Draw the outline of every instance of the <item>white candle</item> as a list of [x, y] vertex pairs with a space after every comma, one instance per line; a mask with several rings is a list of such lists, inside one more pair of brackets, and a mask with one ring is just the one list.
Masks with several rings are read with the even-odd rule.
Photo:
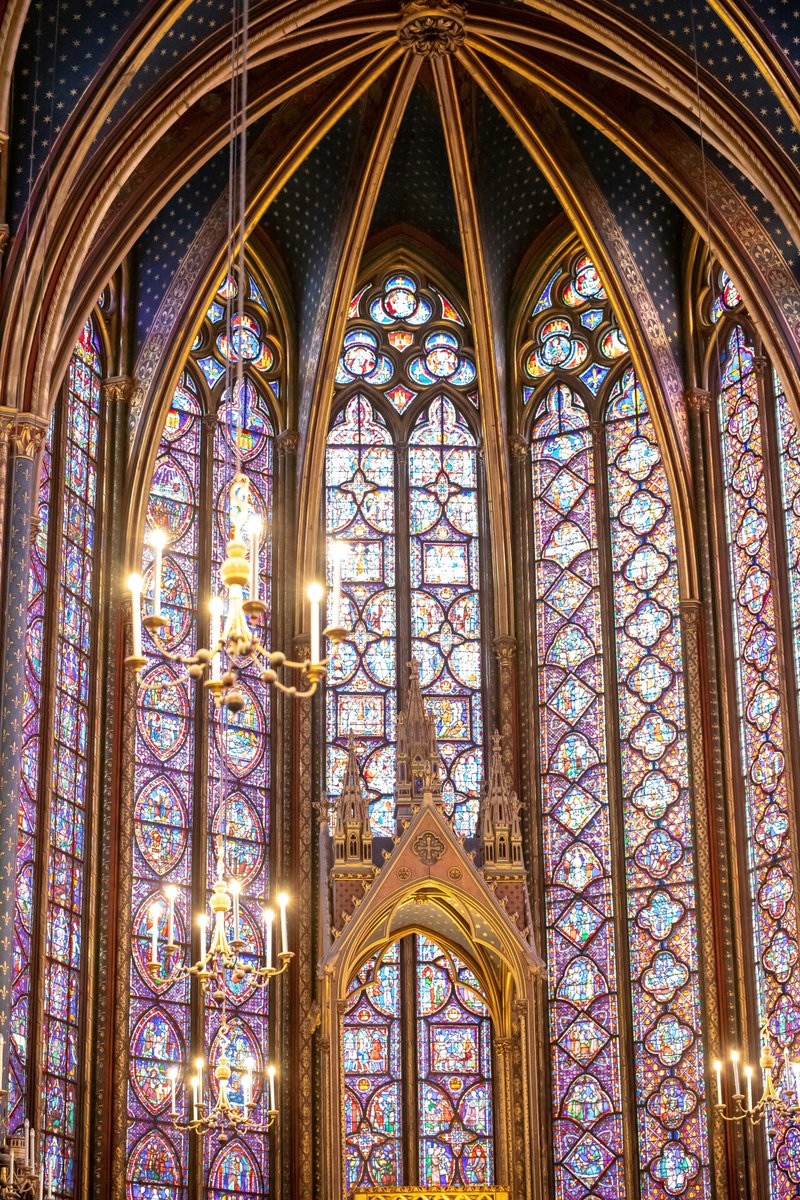
[[747, 1107], [751, 1112], [753, 1108], [753, 1096], [752, 1089], [753, 1069], [749, 1066], [745, 1066], [746, 1089], [747, 1093]]
[[800, 1107], [800, 1063], [796, 1063], [792, 1064], [792, 1068], [794, 1079], [797, 1105]]
[[341, 615], [342, 573], [343, 562], [346, 552], [346, 547], [343, 543], [336, 541], [331, 545], [331, 552], [333, 572], [333, 584], [330, 617], [330, 626], [337, 629], [340, 625]]
[[9, 1183], [13, 1185], [15, 1176], [15, 1156], [13, 1147], [10, 1148], [9, 1173]]
[[285, 954], [288, 950], [287, 910], [288, 896], [284, 893], [280, 893], [277, 898], [280, 915], [281, 941], [281, 952]]
[[39, 1175], [39, 1179], [38, 1200], [43, 1200], [44, 1190], [44, 1170], [42, 1170]]
[[240, 924], [240, 898], [241, 886], [239, 881], [234, 879], [230, 882], [229, 889], [232, 897], [233, 905], [233, 938], [234, 942], [239, 942]]
[[138, 574], [131, 574], [126, 582], [131, 595], [132, 627], [132, 656], [138, 658], [142, 658], [141, 605], [141, 598], [143, 586], [142, 576]]
[[161, 616], [162, 577], [163, 563], [163, 551], [166, 545], [167, 539], [165, 531], [159, 528], [154, 528], [150, 535], [150, 545], [154, 552], [153, 573], [153, 615]]
[[158, 902], [151, 905], [149, 912], [151, 923], [151, 965], [158, 965], [158, 947], [159, 925], [162, 909], [162, 907]]
[[312, 663], [317, 663], [321, 661], [320, 650], [320, 605], [324, 595], [324, 590], [320, 584], [312, 583], [308, 588], [308, 598], [310, 602], [310, 658]]
[[27, 1168], [29, 1164], [29, 1147], [30, 1125], [28, 1118], [24, 1119], [23, 1132], [23, 1165]]
[[167, 933], [167, 944], [171, 946], [175, 945], [175, 903], [178, 893], [178, 888], [173, 885], [167, 885], [164, 889], [168, 902]]
[[206, 914], [200, 914], [197, 918], [197, 924], [200, 931], [200, 961], [205, 960], [206, 956], [206, 937], [208, 918]]
[[784, 1047], [784, 1087], [788, 1093], [791, 1089], [791, 1084], [792, 1078], [789, 1054], [788, 1048]]
[[31, 1129], [29, 1135], [29, 1157], [28, 1166], [33, 1170], [35, 1163], [35, 1130]]
[[221, 621], [224, 608], [224, 603], [221, 597], [211, 597], [209, 602], [210, 618], [210, 650], [212, 654], [211, 665], [211, 679], [217, 681], [220, 677], [221, 669], [219, 645], [221, 636]]
[[263, 912], [266, 968], [272, 970], [272, 950], [274, 914], [272, 908], [265, 908]]
[[262, 523], [259, 515], [253, 514], [248, 523], [248, 528], [250, 544], [250, 598], [256, 601], [259, 597], [259, 554], [262, 529]]
[[171, 1116], [177, 1116], [177, 1089], [178, 1067], [173, 1065], [168, 1070], [168, 1076], [170, 1081], [171, 1095]]
[[193, 1120], [198, 1120], [199, 1093], [199, 1082], [196, 1076], [192, 1078], [193, 1106]]
[[735, 1050], [731, 1052], [731, 1061], [733, 1066], [734, 1076], [734, 1094], [737, 1096], [741, 1094], [740, 1090], [739, 1067], [739, 1052]]
[[204, 1061], [202, 1057], [198, 1057], [195, 1061], [198, 1099], [198, 1107], [202, 1106], [204, 1095], [204, 1077], [203, 1075]]
[[270, 1110], [274, 1112], [276, 1108], [275, 1079], [275, 1067], [271, 1065], [268, 1068], [269, 1087], [270, 1099]]
[[713, 1065], [716, 1077], [717, 1093], [717, 1104], [721, 1106], [723, 1104], [722, 1081], [722, 1064], [720, 1060], [715, 1060]]
[[251, 1103], [252, 1091], [252, 1077], [248, 1070], [242, 1077], [242, 1104], [243, 1110], [249, 1109]]

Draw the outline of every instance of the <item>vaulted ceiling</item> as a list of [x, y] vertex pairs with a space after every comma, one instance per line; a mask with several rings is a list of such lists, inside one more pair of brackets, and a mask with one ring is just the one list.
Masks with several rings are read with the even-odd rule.
[[[537, 239], [570, 222], [617, 276], [633, 316], [648, 323], [650, 340], [663, 340], [660, 384], [668, 393], [681, 369], [680, 258], [687, 227], [707, 230], [735, 277], [751, 279], [751, 299], [778, 341], [785, 362], [800, 355], [798, 241], [800, 9], [783, 0], [504, 0], [467, 2], [466, 38], [452, 61], [451, 88], [474, 198], [473, 217], [483, 249], [488, 301], [496, 328], [506, 328], [513, 293]], [[0, 117], [7, 129], [9, 245], [3, 289], [5, 313], [37, 308], [40, 323], [28, 357], [6, 343], [0, 365], [7, 390], [21, 405], [43, 408], [85, 309], [124, 254], [136, 251], [136, 340], [145, 393], [159, 373], [154, 361], [171, 329], [201, 310], [191, 288], [205, 289], [221, 253], [227, 172], [230, 0], [153, 0], [145, 5], [126, 0], [6, 0]], [[458, 276], [465, 278], [465, 214], [444, 127], [454, 120], [434, 66], [398, 45], [399, 4], [367, 0], [271, 0], [251, 5], [249, 196], [253, 212], [297, 315], [300, 356], [313, 357], [324, 334], [314, 312], [337, 279], [336, 261], [362, 217], [351, 208], [360, 180], [370, 174], [361, 252], [387, 234], [405, 233], [432, 247]], [[389, 128], [386, 161], [374, 167], [376, 130]], [[44, 334], [40, 300], [50, 306]]]

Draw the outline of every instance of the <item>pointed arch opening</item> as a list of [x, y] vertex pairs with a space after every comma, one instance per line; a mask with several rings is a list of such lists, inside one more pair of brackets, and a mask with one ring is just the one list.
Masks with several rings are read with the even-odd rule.
[[[706, 1103], [693, 810], [687, 732], [676, 530], [665, 463], [625, 339], [594, 264], [584, 250], [569, 248], [544, 273], [528, 304], [526, 336], [519, 348], [523, 428], [530, 446], [531, 590], [533, 605], [533, 664], [538, 692], [533, 719], [540, 746], [536, 771], [544, 873], [556, 1195], [589, 1196], [601, 1185], [613, 1196], [625, 1195], [627, 1172], [638, 1171], [642, 1196], [711, 1195]], [[622, 1120], [627, 1106], [636, 1108], [635, 1126]]]
[[[204, 1186], [214, 1198], [245, 1193], [265, 1198], [269, 1188], [269, 1138], [263, 1131], [252, 1135], [246, 1148], [215, 1133], [205, 1138], [201, 1163], [190, 1152], [188, 1133], [173, 1128], [168, 1103], [170, 1066], [186, 1069], [207, 1044], [212, 1090], [215, 1061], [224, 1053], [232, 1065], [231, 1095], [241, 1096], [241, 1078], [250, 1059], [263, 1071], [271, 1033], [266, 991], [243, 982], [227, 989], [227, 1025], [217, 1004], [207, 998], [200, 1022], [194, 1020], [190, 985], [165, 963], [155, 976], [148, 969], [153, 904], [159, 902], [160, 935], [166, 936], [165, 884], [176, 886], [176, 961], [196, 960], [199, 949], [192, 915], [205, 909], [209, 883], [220, 859], [245, 890], [240, 913], [247, 945], [261, 946], [262, 910], [270, 895], [270, 842], [273, 777], [272, 696], [245, 667], [240, 674], [245, 707], [234, 715], [218, 709], [203, 688], [177, 681], [177, 670], [159, 663], [151, 646], [151, 665], [142, 673], [137, 704], [133, 812], [132, 909], [136, 916], [130, 975], [129, 1023], [150, 1036], [150, 1079], [143, 1093], [135, 1047], [129, 1071], [127, 1196], [137, 1196], [137, 1146], [160, 1146], [167, 1137], [176, 1163], [177, 1182], [168, 1195], [177, 1200]], [[236, 279], [222, 279], [198, 331], [164, 419], [149, 489], [142, 569], [146, 590], [152, 586], [152, 555], [146, 532], [157, 526], [168, 534], [163, 560], [163, 612], [168, 622], [162, 638], [171, 652], [189, 652], [209, 639], [209, 598], [221, 592], [219, 572], [232, 527], [242, 536], [251, 511], [260, 516], [265, 534], [257, 563], [260, 593], [266, 602], [262, 636], [268, 645], [272, 619], [274, 444], [282, 410], [286, 349], [279, 341], [274, 299], [252, 262], [246, 273], [242, 311], [238, 312]], [[248, 489], [245, 495], [236, 475], [236, 447], [247, 470]], [[247, 364], [241, 386], [234, 384], [236, 363]], [[256, 1113], [265, 1112], [268, 1100], [258, 1095]], [[178, 1079], [181, 1097], [188, 1080]]]
[[348, 740], [353, 735], [369, 796], [374, 834], [389, 837], [394, 829], [393, 787], [398, 703], [405, 677], [405, 662], [419, 660], [425, 701], [434, 716], [445, 770], [444, 793], [458, 830], [467, 837], [475, 834], [484, 757], [485, 654], [482, 648], [486, 565], [480, 548], [485, 519], [479, 448], [477, 374], [467, 313], [423, 271], [394, 266], [375, 272], [360, 284], [351, 301], [336, 377], [333, 416], [327, 439], [325, 462], [325, 519], [329, 581], [333, 578], [334, 541], [346, 544], [343, 562], [344, 622], [354, 633], [338, 650], [328, 689], [326, 791], [334, 800], [341, 790]]

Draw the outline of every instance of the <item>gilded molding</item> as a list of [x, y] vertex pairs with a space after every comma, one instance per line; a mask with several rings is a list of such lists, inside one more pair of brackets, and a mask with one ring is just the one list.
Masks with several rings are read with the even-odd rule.
[[457, 0], [439, 0], [432, 3], [427, 0], [406, 0], [402, 7], [401, 23], [398, 30], [398, 39], [404, 48], [424, 58], [437, 58], [455, 54], [465, 41], [464, 21], [466, 14], [466, 7]]

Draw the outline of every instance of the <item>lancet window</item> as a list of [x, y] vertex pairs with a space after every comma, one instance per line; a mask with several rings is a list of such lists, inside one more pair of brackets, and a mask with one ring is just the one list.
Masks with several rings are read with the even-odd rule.
[[435, 1189], [486, 1186], [494, 1182], [491, 1022], [485, 996], [476, 977], [463, 961], [421, 934], [393, 943], [377, 957], [367, 961], [353, 979], [343, 1023], [342, 1048], [345, 1089], [346, 1188], [381, 1188], [414, 1184]]
[[[752, 926], [753, 962], [759, 1026], [766, 1025], [771, 1042], [794, 1058], [800, 1053], [800, 977], [798, 973], [797, 905], [794, 882], [791, 771], [799, 769], [794, 732], [797, 728], [798, 596], [798, 548], [800, 544], [800, 444], [795, 417], [779, 375], [769, 367], [735, 285], [724, 271], [715, 269], [713, 287], [699, 315], [708, 334], [714, 399], [711, 405], [712, 444], [720, 450], [715, 462], [722, 481], [721, 543], [727, 542], [728, 579], [723, 581], [733, 680], [730, 701], [739, 732], [732, 749], [734, 786], [740, 790], [748, 855], [750, 904], [745, 907]], [[771, 1196], [795, 1196], [800, 1175], [797, 1167], [800, 1142], [796, 1130], [778, 1118], [767, 1127]]]
[[[460, 833], [471, 836], [475, 831], [484, 758], [481, 584], [481, 481], [478, 449], [476, 371], [466, 316], [445, 294], [417, 274], [396, 270], [362, 286], [352, 300], [336, 376], [334, 415], [327, 442], [325, 519], [328, 538], [344, 543], [342, 621], [354, 635], [339, 648], [327, 695], [327, 792], [333, 800], [341, 790], [349, 737], [353, 735], [370, 802], [373, 833], [386, 836], [394, 831], [394, 791], [398, 688], [405, 685], [407, 661], [418, 659], [426, 703], [435, 717], [443, 765], [445, 805]], [[335, 568], [329, 551], [329, 579]]]
[[[194, 916], [206, 911], [208, 891], [221, 857], [227, 875], [241, 881], [243, 938], [257, 948], [262, 947], [262, 908], [269, 896], [269, 845], [272, 777], [270, 692], [243, 671], [239, 684], [246, 702], [240, 713], [221, 712], [195, 684], [176, 683], [177, 670], [158, 664], [144, 671], [137, 701], [132, 882], [133, 949], [130, 976], [130, 1048], [127, 1195], [133, 1200], [157, 1188], [166, 1200], [189, 1197], [203, 1184], [212, 1200], [238, 1195], [267, 1196], [269, 1185], [268, 1137], [258, 1133], [224, 1142], [214, 1133], [205, 1138], [203, 1162], [192, 1155], [188, 1135], [176, 1129], [171, 1118], [170, 1066], [180, 1066], [179, 1091], [183, 1093], [191, 1063], [209, 1047], [208, 1077], [224, 1051], [233, 1069], [229, 1094], [238, 1104], [247, 1060], [255, 1060], [258, 1079], [263, 1079], [269, 1045], [267, 993], [246, 979], [231, 986], [227, 1001], [228, 1029], [222, 1029], [218, 1004], [206, 1003], [204, 1037], [191, 1021], [189, 982], [175, 975], [174, 965], [200, 955]], [[172, 398], [157, 451], [147, 510], [143, 570], [146, 588], [152, 587], [148, 531], [158, 527], [168, 535], [163, 564], [163, 610], [169, 621], [163, 637], [170, 651], [190, 652], [208, 639], [208, 598], [221, 592], [218, 575], [230, 531], [256, 511], [268, 533], [258, 561], [262, 595], [267, 601], [266, 636], [269, 640], [272, 565], [271, 528], [275, 415], [280, 400], [281, 352], [274, 334], [275, 323], [260, 283], [248, 272], [243, 314], [230, 317], [231, 337], [227, 334], [229, 307], [238, 308], [235, 280], [227, 277], [212, 300]], [[155, 976], [148, 969], [154, 903], [158, 905], [160, 935], [166, 937], [165, 884], [176, 885], [176, 958], [164, 960]], [[249, 482], [248, 499], [233, 489], [237, 445]], [[235, 367], [241, 357], [246, 367], [241, 387], [234, 386]], [[257, 1094], [256, 1121], [269, 1104]]]
[[[37, 1086], [41, 1099], [42, 1154], [54, 1197], [73, 1197], [79, 1193], [76, 1152], [82, 1086], [80, 1041], [85, 1015], [86, 924], [88, 916], [84, 875], [90, 836], [95, 777], [90, 748], [95, 699], [93, 657], [97, 628], [98, 587], [96, 561], [100, 520], [98, 485], [101, 451], [103, 353], [98, 320], [92, 315], [85, 324], [70, 359], [65, 386], [55, 406], [41, 459], [38, 508], [34, 524], [28, 603], [22, 762], [15, 892], [14, 972], [8, 1068], [10, 1129], [20, 1129], [26, 1113], [26, 1095]], [[35, 964], [32, 949], [43, 932], [44, 962]]]
[[[584, 252], [567, 254], [535, 297], [520, 365], [532, 460], [534, 637], [538, 700], [536, 717], [546, 915], [556, 1192], [559, 1197], [624, 1196], [626, 1159], [638, 1161], [641, 1194], [648, 1199], [710, 1195], [695, 891], [694, 839], [686, 727], [675, 528], [666, 473], [652, 420], [625, 339], [594, 265]], [[635, 1104], [637, 1146], [626, 1146], [622, 1112], [629, 1103]], [[623, 1059], [632, 1059], [635, 1094], [625, 1096]]]

